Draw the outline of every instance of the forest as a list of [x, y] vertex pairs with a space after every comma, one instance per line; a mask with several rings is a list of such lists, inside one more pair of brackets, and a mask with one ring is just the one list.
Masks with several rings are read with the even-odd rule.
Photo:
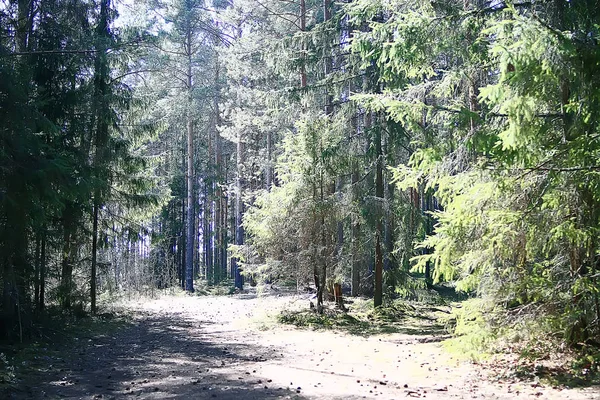
[[436, 290], [451, 290], [467, 299], [451, 333], [529, 341], [542, 337], [588, 355], [590, 369], [600, 362], [600, 292], [600, 6], [593, 0], [0, 0], [0, 336], [23, 341], [35, 334], [37, 322], [52, 312], [94, 315], [118, 293], [152, 294], [175, 287], [195, 296], [214, 287], [225, 287], [232, 295], [253, 288], [288, 287], [313, 293], [309, 311], [319, 316], [334, 307], [345, 311], [345, 298], [368, 298], [374, 309]]

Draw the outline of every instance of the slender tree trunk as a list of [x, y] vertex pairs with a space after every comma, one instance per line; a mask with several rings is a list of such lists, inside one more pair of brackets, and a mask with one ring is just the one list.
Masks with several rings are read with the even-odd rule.
[[[316, 265], [319, 265], [317, 273], [318, 274], [317, 287], [317, 310], [318, 314], [323, 314], [324, 296], [326, 287], [327, 267], [327, 243], [325, 221], [324, 200], [324, 185], [323, 168], [320, 168], [319, 177], [319, 202], [320, 206], [319, 215], [320, 244], [319, 261]], [[320, 154], [323, 154], [323, 150], [321, 145]]]
[[34, 0], [18, 0], [17, 5], [17, 11], [18, 15], [16, 35], [16, 52], [27, 52], [28, 50], [29, 34], [32, 28], [33, 8]]
[[193, 250], [195, 241], [194, 229], [195, 223], [194, 208], [194, 125], [192, 115], [192, 92], [193, 88], [192, 61], [193, 50], [192, 49], [192, 32], [188, 30], [187, 35], [186, 49], [187, 55], [187, 80], [188, 100], [186, 116], [187, 144], [187, 171], [186, 175], [187, 181], [187, 211], [186, 226], [185, 289], [188, 292], [194, 292], [194, 265], [193, 267], [194, 254]]
[[34, 283], [34, 304], [36, 308], [39, 303], [40, 283], [40, 267], [41, 261], [40, 257], [41, 249], [41, 234], [38, 233], [36, 236], [35, 253], [34, 260], [35, 260]]
[[[338, 220], [337, 225], [336, 252], [336, 256], [338, 268], [338, 273], [342, 270], [343, 266], [342, 264], [343, 260], [344, 232], [344, 224], [342, 220]], [[342, 295], [342, 289], [340, 281], [336, 279], [334, 282], [334, 297], [336, 305], [339, 309], [345, 310]], [[337, 178], [334, 192], [337, 192], [341, 197], [343, 182], [342, 178]]]
[[[383, 270], [388, 272], [386, 279], [386, 283], [387, 287], [393, 288], [397, 286], [398, 282], [396, 280], [397, 274], [393, 273], [397, 268], [393, 254], [394, 243], [395, 239], [394, 233], [395, 229], [395, 215], [392, 209], [394, 202], [394, 192], [395, 194], [394, 184], [390, 182], [389, 174], [384, 175], [384, 198], [383, 205], [384, 227], [384, 261]], [[384, 142], [385, 146], [384, 148], [385, 160], [386, 165], [395, 165], [393, 150], [392, 152], [393, 147], [390, 142], [391, 140], [389, 136], [386, 136]], [[385, 165], [382, 171], [386, 172]]]
[[200, 213], [200, 209], [201, 205], [197, 195], [194, 200], [195, 206], [199, 211], [194, 213], [194, 235], [195, 239], [194, 254], [194, 276], [202, 276], [201, 267], [202, 263], [200, 259], [200, 245], [201, 241], [200, 232], [200, 228], [202, 221]]
[[376, 157], [376, 180], [375, 184], [376, 188], [376, 197], [379, 203], [378, 208], [376, 235], [375, 264], [374, 300], [374, 306], [377, 307], [382, 305], [383, 295], [383, 287], [382, 283], [383, 273], [383, 253], [381, 243], [384, 236], [383, 222], [382, 224], [383, 214], [382, 216], [384, 197], [383, 172], [382, 137], [380, 127], [376, 127], [374, 136]]
[[101, 0], [100, 5], [100, 18], [96, 29], [98, 53], [96, 55], [94, 70], [94, 101], [96, 129], [95, 136], [94, 174], [97, 180], [93, 198], [93, 208], [92, 253], [90, 285], [91, 312], [96, 313], [97, 248], [98, 234], [98, 210], [102, 203], [103, 192], [100, 186], [108, 178], [104, 172], [107, 155], [107, 148], [109, 137], [109, 111], [107, 102], [109, 71], [106, 51], [107, 41], [110, 37], [109, 24], [109, 0]]
[[[302, 44], [301, 48], [302, 54], [301, 58], [303, 59], [301, 67], [301, 88], [307, 88], [307, 77], [305, 64], [306, 56], [306, 49], [305, 38], [302, 38]], [[306, 31], [306, 0], [300, 0], [300, 29], [302, 33]]]
[[[328, 78], [331, 73], [332, 68], [331, 47], [329, 40], [327, 39], [323, 48], [324, 71], [324, 75], [326, 79]], [[328, 83], [325, 87], [325, 114], [330, 117], [333, 113], [333, 96]], [[332, 16], [332, 7], [331, 0], [323, 0], [324, 22], [331, 20]]]
[[65, 309], [69, 309], [71, 306], [71, 298], [73, 287], [73, 269], [75, 261], [75, 250], [74, 239], [76, 227], [75, 221], [78, 219], [77, 205], [69, 202], [64, 209], [62, 215], [63, 234], [62, 249], [61, 274], [60, 281], [60, 296], [61, 306]]
[[[360, 292], [360, 233], [359, 216], [353, 214], [352, 219], [352, 253], [351, 276], [351, 296], [358, 296]], [[358, 203], [359, 192], [358, 183], [359, 178], [358, 161], [354, 161], [352, 168], [352, 190], [354, 201]]]
[[63, 254], [61, 270], [61, 304], [64, 309], [69, 309], [71, 306], [71, 294], [73, 287], [72, 281], [73, 265], [73, 261], [71, 239], [71, 235], [66, 233], [63, 237]]
[[218, 194], [218, 182], [215, 174], [215, 180], [213, 184], [213, 192], [215, 195], [213, 202], [213, 246], [212, 250], [213, 254], [213, 266], [215, 281], [216, 284], [222, 281], [222, 277], [220, 265], [220, 253], [219, 249], [220, 235], [220, 218], [219, 207], [220, 207], [217, 196]]
[[[13, 281], [14, 269], [9, 257], [2, 255], [3, 268], [2, 270], [3, 292], [2, 311], [3, 319], [11, 324], [14, 322], [15, 310], [14, 291]], [[8, 336], [10, 333], [10, 327], [7, 323], [6, 331], [2, 333]]]
[[[229, 226], [230, 236], [233, 244], [237, 244], [236, 239], [237, 234], [236, 230], [237, 225], [236, 200], [236, 196], [232, 196], [229, 200], [229, 207], [231, 211], [229, 218]], [[237, 266], [237, 261], [235, 257], [230, 258], [230, 275], [235, 282], [235, 277]]]
[[219, 176], [218, 171], [215, 175], [216, 182], [215, 183], [215, 201], [214, 240], [214, 253], [213, 258], [215, 274], [215, 279], [219, 282], [223, 280], [223, 274], [221, 262], [221, 251], [222, 241], [221, 243], [222, 235], [222, 229], [221, 220], [222, 216], [221, 207], [222, 207], [221, 200], [221, 191], [219, 183]]
[[[325, 172], [323, 168], [325, 161], [323, 157], [323, 143], [322, 138], [319, 138], [319, 142], [322, 165], [319, 172], [320, 235], [320, 244], [321, 250], [319, 256], [319, 262], [320, 266], [317, 271], [318, 279], [314, 279], [317, 286], [317, 313], [323, 314], [323, 298], [326, 289], [329, 258], [328, 250], [330, 247], [328, 241], [328, 236], [326, 224], [325, 206]], [[324, 110], [327, 117], [331, 118], [333, 111], [333, 97], [330, 92], [330, 88], [326, 84], [325, 91], [325, 101]], [[324, 76], [328, 77], [331, 72], [331, 62], [330, 47], [328, 43], [324, 46], [323, 52], [324, 66]], [[323, 9], [325, 22], [331, 19], [331, 0], [323, 0]], [[335, 192], [335, 182], [332, 186], [332, 196]]]
[[[222, 224], [222, 228], [221, 230], [222, 234], [221, 263], [223, 271], [224, 277], [228, 278], [228, 252], [227, 250], [229, 242], [228, 229], [228, 197], [224, 192], [222, 200], [223, 207]], [[227, 175], [226, 171], [224, 176], [225, 180], [224, 185], [227, 185], [228, 183], [226, 179]]]
[[211, 266], [210, 247], [210, 237], [211, 233], [210, 226], [210, 211], [209, 188], [209, 183], [205, 181], [204, 184], [204, 200], [203, 223], [203, 244], [204, 258], [205, 274], [207, 282], [212, 282], [212, 275], [210, 267]]
[[215, 94], [213, 98], [214, 118], [214, 128], [213, 126], [215, 145], [215, 177], [217, 184], [216, 190], [215, 231], [216, 242], [215, 245], [215, 269], [218, 270], [220, 280], [227, 278], [227, 264], [226, 260], [227, 256], [226, 242], [227, 230], [227, 222], [226, 218], [227, 212], [227, 205], [222, 187], [226, 185], [226, 182], [221, 182], [227, 178], [223, 173], [224, 169], [223, 162], [223, 148], [221, 139], [218, 128], [221, 124], [219, 103], [220, 99], [220, 66], [218, 54], [215, 54]]
[[384, 270], [392, 270], [396, 267], [393, 260], [392, 255], [394, 244], [394, 231], [395, 225], [394, 214], [391, 209], [394, 199], [394, 186], [387, 178], [384, 186], [385, 198], [385, 208], [384, 212], [385, 218], [385, 247]]
[[[317, 300], [317, 305], [316, 310], [318, 314], [323, 314], [323, 288], [325, 284], [322, 280], [320, 271], [322, 270], [321, 258], [323, 255], [321, 251], [320, 253], [316, 244], [313, 244], [314, 253], [312, 263], [313, 261], [313, 275], [315, 284]], [[322, 231], [323, 224], [321, 223], [321, 216], [314, 209], [312, 221], [315, 226], [316, 226], [318, 220], [320, 224], [318, 229]], [[313, 204], [318, 204], [317, 184], [313, 181]], [[313, 158], [313, 165], [317, 165], [317, 160]], [[318, 234], [323, 232], [314, 232]]]
[[[186, 223], [187, 219], [186, 195], [181, 201], [179, 213], [180, 222], [179, 233], [178, 238], [179, 238], [177, 247], [178, 253], [178, 283], [180, 288], [184, 290], [186, 288], [185, 284], [186, 274], [185, 276], [186, 268], [186, 245], [187, 227]], [[183, 157], [182, 160], [185, 169], [187, 170], [187, 157]], [[187, 184], [187, 178], [186, 180], [186, 186]]]
[[[312, 183], [312, 205], [311, 231], [308, 239], [311, 244], [313, 256], [311, 261], [313, 265], [313, 276], [315, 284], [317, 303], [316, 310], [318, 314], [323, 314], [323, 289], [325, 285], [321, 274], [323, 262], [324, 250], [321, 245], [324, 241], [323, 237], [324, 233], [323, 212], [319, 206], [322, 202], [322, 171], [315, 171], [319, 164], [319, 160], [316, 153], [322, 153], [322, 151], [312, 151], [312, 163], [315, 167]], [[312, 142], [316, 146], [316, 139], [313, 135]], [[319, 197], [318, 190], [319, 186], [321, 189], [321, 194]], [[314, 237], [321, 236], [317, 239]]]
[[92, 244], [92, 250], [91, 273], [91, 288], [90, 292], [91, 296], [91, 310], [92, 314], [95, 314], [97, 310], [96, 304], [97, 264], [97, 253], [98, 231], [98, 225], [99, 193], [97, 193], [94, 199], [93, 212]]
[[267, 149], [267, 156], [266, 179], [266, 189], [270, 192], [272, 185], [273, 174], [272, 157], [272, 133], [270, 129], [267, 133], [266, 143]]
[[188, 116], [187, 125], [187, 141], [188, 145], [187, 168], [187, 196], [186, 241], [185, 270], [185, 290], [189, 292], [194, 292], [193, 281], [193, 260], [194, 234], [194, 212], [193, 167], [193, 130], [191, 116]]
[[41, 243], [41, 249], [39, 269], [39, 296], [38, 300], [37, 307], [40, 312], [44, 309], [45, 305], [45, 291], [46, 269], [46, 233], [45, 228], [42, 234]]
[[[244, 229], [242, 223], [242, 218], [244, 210], [243, 197], [243, 174], [244, 152], [241, 134], [238, 136], [237, 147], [237, 170], [236, 193], [236, 232], [235, 236], [236, 240], [236, 245], [240, 246], [244, 244]], [[239, 289], [243, 289], [243, 278], [236, 258], [233, 262], [235, 287]]]
[[[433, 223], [431, 215], [430, 216], [429, 211], [433, 210], [432, 205], [432, 196], [430, 193], [426, 192], [424, 188], [421, 188], [420, 191], [421, 206], [423, 222], [424, 226], [425, 236], [430, 236], [433, 232]], [[427, 261], [425, 268], [425, 282], [428, 288], [433, 288], [433, 278], [432, 263]], [[423, 249], [423, 254], [430, 254], [432, 251], [432, 249]]]
[[207, 244], [207, 266], [209, 273], [209, 283], [215, 283], [215, 274], [213, 258], [213, 238], [214, 234], [213, 229], [213, 215], [214, 205], [212, 199], [213, 194], [212, 187], [212, 181], [209, 188], [208, 209], [207, 216], [207, 231], [206, 236]]

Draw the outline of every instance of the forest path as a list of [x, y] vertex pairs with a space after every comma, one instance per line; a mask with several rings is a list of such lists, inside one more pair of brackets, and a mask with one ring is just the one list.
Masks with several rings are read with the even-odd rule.
[[485, 379], [485, 372], [474, 365], [458, 361], [444, 351], [434, 338], [395, 333], [365, 337], [332, 331], [308, 331], [274, 324], [271, 317], [285, 307], [306, 306], [307, 301], [288, 297], [243, 295], [212, 297], [179, 296], [128, 304], [134, 316], [132, 323], [110, 334], [83, 338], [61, 352], [61, 358], [47, 357], [49, 365], [27, 379], [26, 385], [12, 398], [79, 399], [279, 399], [360, 399], [364, 398], [393, 399], [416, 398], [439, 399], [600, 399], [600, 391], [596, 388], [559, 390], [528, 383], [496, 383]]

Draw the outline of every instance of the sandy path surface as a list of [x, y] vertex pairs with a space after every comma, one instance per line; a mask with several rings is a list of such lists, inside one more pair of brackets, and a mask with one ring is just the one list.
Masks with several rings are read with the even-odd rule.
[[274, 324], [271, 317], [284, 307], [306, 306], [307, 300], [290, 297], [236, 295], [225, 297], [171, 297], [129, 304], [134, 316], [133, 323], [109, 336], [99, 336], [80, 340], [60, 359], [48, 360], [52, 365], [29, 379], [29, 383], [14, 394], [11, 398], [80, 399], [280, 399], [397, 399], [414, 398], [437, 399], [600, 399], [600, 389], [595, 387], [582, 389], [550, 388], [533, 383], [513, 382], [492, 382], [486, 378], [486, 372], [471, 364], [458, 361], [444, 351], [434, 338], [402, 334], [390, 334], [364, 337], [331, 331], [308, 331]]

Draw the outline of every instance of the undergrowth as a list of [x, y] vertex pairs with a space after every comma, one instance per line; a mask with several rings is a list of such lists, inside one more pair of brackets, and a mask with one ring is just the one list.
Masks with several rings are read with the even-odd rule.
[[219, 282], [218, 284], [208, 284], [206, 280], [195, 280], [195, 289], [194, 294], [198, 296], [216, 296], [231, 295], [236, 293], [236, 289], [234, 285], [233, 280], [230, 279]]
[[462, 302], [454, 308], [447, 322], [453, 337], [444, 342], [445, 348], [460, 357], [465, 358], [477, 363], [483, 363], [494, 372], [497, 379], [531, 380], [542, 381], [550, 385], [585, 386], [600, 383], [600, 350], [598, 346], [582, 344], [575, 348], [567, 345], [554, 321], [542, 318], [533, 314], [523, 314], [516, 318], [507, 318], [507, 309], [493, 308], [484, 299], [476, 298]]
[[318, 329], [334, 329], [357, 335], [367, 336], [384, 333], [402, 333], [418, 335], [430, 334], [435, 335], [445, 333], [444, 326], [437, 323], [438, 317], [434, 316], [436, 312], [448, 312], [424, 305], [401, 300], [386, 301], [384, 305], [373, 309], [372, 300], [362, 299], [354, 299], [347, 312], [334, 308], [325, 307], [323, 314], [319, 315], [311, 309], [295, 310], [283, 310], [278, 316], [278, 322], [295, 326], [301, 328]]
[[397, 299], [385, 301], [383, 306], [374, 309], [370, 299], [354, 299], [347, 313], [332, 307], [326, 307], [322, 316], [308, 308], [301, 310], [283, 310], [278, 317], [278, 322], [306, 329], [323, 330], [336, 330], [356, 335], [367, 336], [385, 333], [440, 336], [452, 334], [443, 344], [445, 349], [459, 358], [484, 365], [498, 380], [528, 380], [541, 381], [550, 385], [583, 386], [600, 383], [600, 350], [597, 346], [582, 344], [577, 348], [568, 347], [553, 322], [537, 318], [533, 315], [524, 315], [511, 319], [512, 324], [506, 324], [506, 309], [493, 308], [480, 297], [454, 302], [426, 293], [421, 296], [422, 302]]

